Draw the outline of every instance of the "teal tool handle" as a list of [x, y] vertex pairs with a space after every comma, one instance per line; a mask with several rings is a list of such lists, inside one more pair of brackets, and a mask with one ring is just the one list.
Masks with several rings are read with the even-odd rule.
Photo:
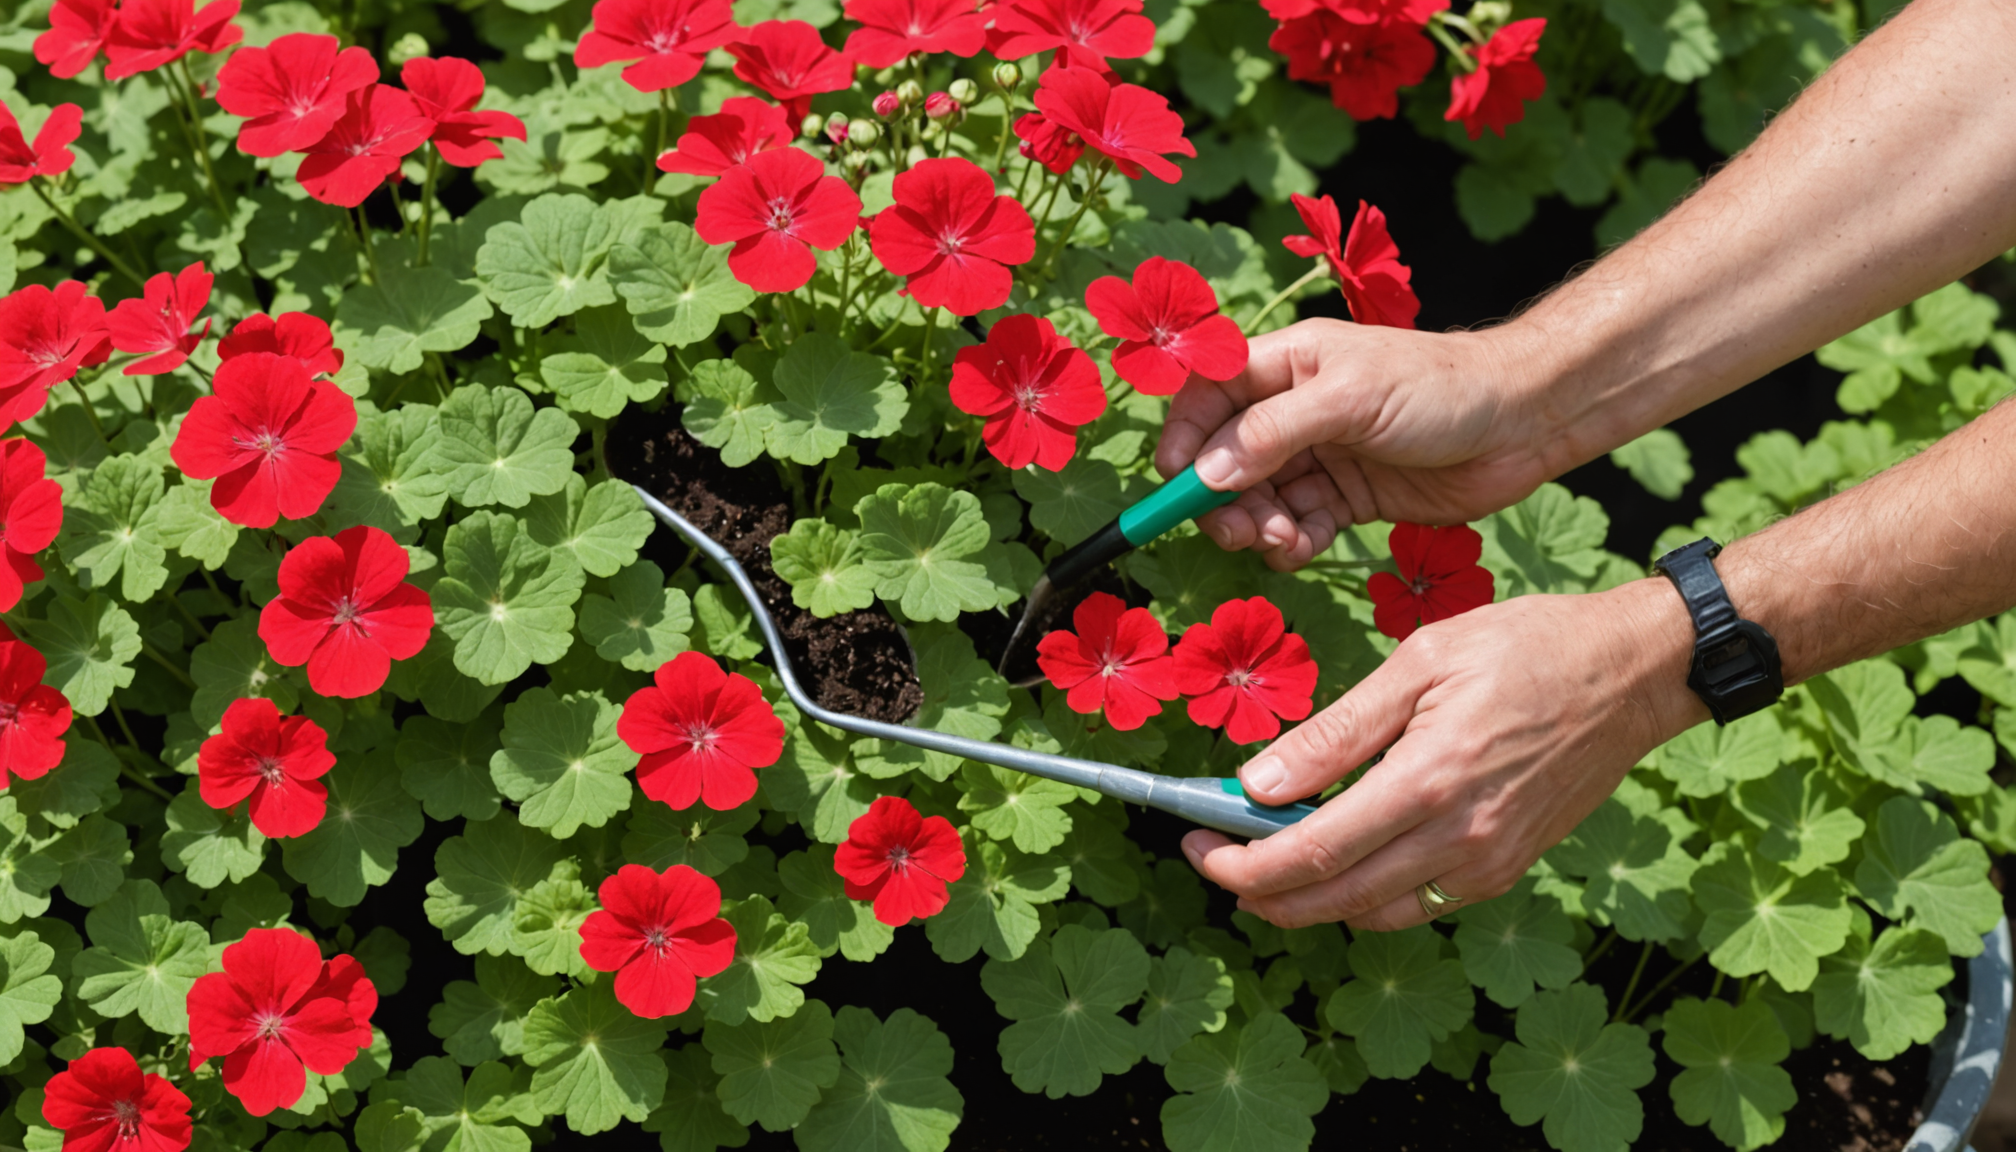
[[1220, 778], [1188, 778], [1157, 789], [1158, 794], [1150, 803], [1201, 825], [1254, 838], [1264, 837], [1296, 823], [1317, 811], [1315, 806], [1308, 804], [1263, 805], [1247, 797], [1237, 777]]
[[1239, 493], [1213, 491], [1198, 478], [1193, 467], [1188, 467], [1122, 513], [1115, 521], [1058, 557], [1045, 572], [1053, 586], [1060, 588], [1071, 586], [1134, 548], [1156, 538], [1181, 523], [1233, 501]]

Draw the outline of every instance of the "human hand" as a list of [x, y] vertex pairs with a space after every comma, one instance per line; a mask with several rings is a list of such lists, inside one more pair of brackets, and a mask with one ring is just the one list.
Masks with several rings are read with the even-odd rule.
[[1428, 921], [1414, 890], [1430, 879], [1467, 904], [1500, 895], [1612, 793], [1622, 777], [1647, 751], [1708, 716], [1705, 707], [1685, 686], [1694, 630], [1683, 603], [1666, 580], [1653, 578], [1594, 595], [1518, 597], [1423, 627], [1345, 697], [1283, 736], [1240, 771], [1246, 793], [1260, 803], [1284, 803], [1314, 795], [1387, 747], [1385, 757], [1353, 785], [1289, 829], [1242, 846], [1216, 831], [1194, 830], [1182, 843], [1198, 872], [1241, 897], [1239, 907], [1284, 928], [1341, 920], [1356, 929], [1395, 930]]
[[1276, 570], [1292, 570], [1328, 548], [1341, 526], [1384, 520], [1443, 524], [1469, 521], [1517, 502], [1563, 468], [1543, 457], [1556, 440], [1537, 425], [1531, 386], [1537, 358], [1516, 351], [1524, 336], [1508, 327], [1485, 333], [1440, 334], [1310, 319], [1252, 340], [1247, 369], [1223, 384], [1194, 376], [1173, 400], [1156, 455], [1157, 469], [1171, 477], [1193, 461], [1207, 486], [1243, 492], [1239, 500], [1200, 519], [1202, 530], [1227, 549], [1258, 548]]

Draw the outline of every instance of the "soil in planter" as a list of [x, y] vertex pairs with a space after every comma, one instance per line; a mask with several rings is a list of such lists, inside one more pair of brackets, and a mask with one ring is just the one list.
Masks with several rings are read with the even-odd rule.
[[[790, 586], [772, 571], [769, 544], [772, 538], [789, 530], [794, 518], [790, 497], [765, 464], [728, 468], [716, 451], [698, 443], [680, 425], [680, 405], [668, 404], [656, 414], [633, 408], [610, 424], [604, 452], [611, 475], [643, 486], [728, 550], [747, 571], [775, 621], [799, 677], [820, 705], [841, 712], [899, 724], [915, 713], [923, 701], [910, 648], [895, 622], [878, 607], [821, 620], [792, 602]], [[678, 566], [686, 548], [668, 529], [654, 534], [653, 545], [673, 551], [668, 569]]]

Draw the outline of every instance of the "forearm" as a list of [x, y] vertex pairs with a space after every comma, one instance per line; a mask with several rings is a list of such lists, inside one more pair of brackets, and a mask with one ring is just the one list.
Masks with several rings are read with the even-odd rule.
[[1498, 333], [1511, 362], [1538, 366], [1525, 381], [1535, 422], [1548, 441], [1548, 470], [1555, 475], [1675, 418], [1975, 268], [2016, 241], [2016, 74], [1993, 46], [2016, 41], [2016, 5], [2004, 0], [1918, 0], [1844, 57], [1692, 198]]

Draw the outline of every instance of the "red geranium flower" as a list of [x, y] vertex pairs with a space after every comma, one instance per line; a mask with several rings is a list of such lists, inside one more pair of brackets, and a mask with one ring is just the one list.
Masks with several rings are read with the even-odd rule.
[[758, 785], [754, 769], [772, 766], [782, 754], [785, 727], [756, 684], [744, 676], [724, 672], [712, 658], [689, 650], [657, 668], [653, 685], [635, 691], [626, 702], [618, 721], [618, 734], [628, 747], [641, 755], [637, 781], [646, 795], [679, 810], [703, 801], [710, 810], [727, 811], [752, 798]]
[[644, 865], [627, 864], [601, 882], [596, 895], [602, 906], [580, 924], [581, 958], [592, 970], [616, 973], [613, 988], [617, 999], [639, 1017], [656, 1018], [678, 1014], [691, 1006], [697, 991], [697, 979], [721, 973], [733, 962], [737, 938], [733, 926], [720, 917], [721, 895], [718, 883], [687, 865], [672, 865], [662, 874]]
[[723, 102], [719, 113], [693, 117], [674, 148], [658, 156], [657, 165], [661, 171], [706, 176], [719, 176], [760, 152], [786, 147], [796, 134], [796, 128], [787, 122], [782, 108], [756, 97], [732, 97]]
[[65, 748], [62, 737], [72, 722], [72, 709], [66, 697], [58, 690], [42, 684], [47, 662], [41, 653], [0, 625], [0, 788], [5, 788], [10, 775], [16, 779], [39, 779], [62, 760]]
[[50, 12], [51, 28], [36, 38], [33, 48], [36, 59], [49, 67], [55, 78], [72, 79], [91, 64], [103, 49], [117, 18], [116, 0], [57, 0]]
[[770, 20], [756, 25], [725, 48], [737, 61], [734, 72], [737, 77], [769, 94], [784, 106], [787, 121], [796, 126], [809, 112], [814, 94], [848, 89], [853, 84], [853, 65], [846, 56], [827, 47], [813, 26], [803, 21]]
[[213, 507], [227, 520], [246, 527], [269, 528], [280, 518], [303, 519], [316, 513], [341, 475], [336, 452], [349, 438], [357, 422], [355, 401], [329, 381], [315, 379], [303, 361], [270, 353], [248, 353], [222, 362], [216, 375], [212, 395], [196, 399], [181, 425], [169, 455], [186, 476], [217, 480], [210, 494]]
[[178, 60], [192, 50], [212, 55], [242, 40], [242, 30], [231, 22], [240, 10], [240, 0], [212, 0], [198, 13], [192, 0], [125, 0], [106, 44], [108, 62], [104, 78], [118, 80], [155, 69]]
[[909, 800], [885, 795], [874, 801], [867, 812], [850, 823], [847, 839], [836, 850], [834, 865], [848, 899], [871, 900], [877, 920], [889, 926], [903, 926], [913, 919], [932, 916], [943, 910], [949, 901], [948, 885], [964, 877], [966, 858], [958, 832], [942, 815], [923, 818]]
[[995, 17], [988, 50], [999, 59], [1018, 60], [1055, 48], [1053, 67], [1072, 67], [1107, 72], [1109, 59], [1131, 59], [1146, 55], [1154, 46], [1155, 24], [1142, 13], [1142, 0], [1009, 0], [990, 9]]
[[699, 195], [695, 229], [708, 244], [734, 243], [728, 266], [737, 279], [758, 292], [790, 292], [810, 281], [817, 265], [810, 249], [830, 250], [843, 244], [859, 224], [861, 201], [841, 178], [826, 175], [822, 162], [797, 148], [779, 148], [755, 153]]
[[1115, 372], [1139, 391], [1151, 395], [1171, 395], [1180, 390], [1192, 372], [1217, 382], [1230, 379], [1246, 367], [1248, 342], [1235, 322], [1219, 313], [1217, 297], [1204, 276], [1192, 266], [1156, 256], [1138, 265], [1131, 283], [1116, 276], [1100, 277], [1087, 287], [1086, 304], [1106, 334], [1124, 341], [1111, 356]]
[[844, 15], [864, 25], [850, 34], [843, 53], [855, 63], [878, 69], [894, 66], [913, 52], [931, 53], [946, 52], [961, 58], [974, 57], [986, 44], [988, 14], [977, 10], [973, 0], [847, 0]]
[[1477, 140], [1486, 126], [1502, 138], [1505, 126], [1523, 120], [1525, 103], [1539, 98], [1546, 89], [1545, 77], [1533, 59], [1546, 24], [1543, 18], [1530, 18], [1512, 22], [1499, 29], [1484, 46], [1474, 52], [1476, 70], [1467, 74], [1457, 74], [1452, 80], [1452, 99], [1444, 120], [1462, 122], [1470, 139]]
[[1341, 215], [1333, 199], [1327, 195], [1317, 199], [1291, 193], [1291, 200], [1311, 234], [1284, 237], [1284, 246], [1297, 255], [1309, 257], [1322, 256], [1328, 261], [1356, 323], [1413, 329], [1420, 304], [1410, 285], [1411, 269], [1399, 261], [1399, 249], [1388, 232], [1385, 213], [1361, 200], [1347, 239], [1342, 239]]
[[1193, 624], [1180, 639], [1173, 654], [1176, 686], [1188, 699], [1189, 718], [1205, 727], [1225, 726], [1227, 738], [1240, 745], [1273, 738], [1280, 733], [1280, 719], [1301, 720], [1310, 715], [1318, 671], [1303, 638], [1286, 632], [1282, 613], [1263, 596], [1225, 602], [1214, 611], [1210, 624]]
[[317, 827], [326, 811], [327, 787], [318, 780], [336, 764], [336, 756], [327, 749], [327, 732], [306, 716], [283, 717], [273, 701], [260, 696], [234, 700], [222, 715], [222, 732], [202, 742], [198, 757], [200, 794], [205, 804], [224, 811], [249, 798], [249, 819], [262, 835], [273, 838], [301, 836]]
[[373, 84], [348, 94], [345, 112], [323, 139], [308, 147], [296, 176], [305, 190], [318, 201], [348, 208], [356, 207], [399, 170], [402, 159], [426, 142], [434, 131], [434, 121], [421, 113], [415, 100], [408, 93], [385, 84]]
[[1069, 170], [1086, 150], [1084, 141], [1071, 132], [1061, 128], [1040, 113], [1029, 113], [1017, 118], [1012, 129], [1019, 140], [1018, 151], [1024, 157], [1040, 164], [1053, 173], [1061, 175]]
[[300, 361], [315, 376], [331, 376], [339, 372], [344, 364], [344, 353], [334, 347], [332, 332], [327, 323], [309, 313], [289, 312], [276, 318], [261, 314], [253, 314], [240, 321], [227, 336], [220, 338], [217, 349], [220, 360], [227, 361], [235, 357], [257, 352], [270, 353]]
[[305, 1090], [308, 1069], [325, 1076], [339, 1073], [374, 1039], [370, 1022], [379, 996], [357, 960], [340, 954], [325, 963], [315, 942], [290, 928], [255, 928], [222, 951], [222, 972], [202, 975], [187, 994], [192, 1072], [212, 1057], [224, 1056], [222, 1083], [254, 1117], [296, 1104]]
[[336, 36], [294, 32], [275, 39], [269, 47], [246, 47], [232, 54], [218, 74], [215, 97], [224, 110], [248, 120], [240, 129], [237, 142], [241, 151], [256, 157], [274, 157], [307, 148], [321, 140], [345, 112], [347, 95], [375, 82], [379, 76], [378, 64], [363, 47], [342, 48]]
[[1129, 608], [1118, 596], [1094, 591], [1073, 612], [1075, 631], [1055, 630], [1039, 641], [1037, 665], [1054, 686], [1067, 692], [1066, 702], [1076, 713], [1102, 713], [1112, 728], [1123, 731], [1138, 729], [1148, 717], [1161, 714], [1161, 701], [1178, 699], [1173, 662], [1168, 658], [1169, 638], [1146, 608]]
[[10, 109], [0, 102], [0, 186], [22, 184], [37, 176], [51, 177], [67, 172], [74, 163], [75, 157], [68, 147], [79, 135], [81, 127], [81, 109], [76, 104], [64, 104], [54, 107], [39, 129], [31, 147]]
[[40, 285], [25, 286], [0, 301], [0, 428], [31, 418], [40, 411], [51, 388], [71, 377], [79, 367], [104, 363], [111, 351], [104, 304], [77, 281], [62, 281], [53, 290]]
[[1394, 524], [1388, 543], [1400, 575], [1379, 571], [1368, 578], [1367, 591], [1374, 604], [1374, 623], [1382, 633], [1399, 641], [1407, 638], [1422, 625], [1458, 615], [1493, 601], [1494, 579], [1490, 571], [1480, 566], [1482, 536], [1467, 525], [1435, 527], [1403, 522]]
[[184, 363], [210, 331], [212, 321], [206, 319], [200, 332], [190, 332], [192, 325], [209, 300], [214, 279], [200, 261], [173, 275], [163, 272], [150, 277], [143, 287], [143, 297], [123, 300], [110, 312], [107, 322], [112, 345], [121, 352], [150, 355], [124, 368], [127, 376], [169, 373]]
[[1319, 11], [1330, 11], [1354, 23], [1369, 24], [1384, 21], [1398, 21], [1424, 26], [1433, 15], [1450, 7], [1448, 0], [1262, 0], [1262, 6], [1276, 21], [1285, 22]]
[[1106, 409], [1106, 397], [1097, 368], [1089, 356], [1058, 333], [1048, 319], [1019, 314], [1003, 318], [991, 328], [984, 343], [960, 348], [955, 357], [949, 396], [960, 410], [984, 418], [983, 438], [991, 453], [1011, 470], [1034, 464], [1052, 471], [1060, 471], [1076, 452], [1075, 428], [1096, 419]]
[[1028, 213], [1012, 196], [996, 195], [994, 181], [983, 169], [963, 158], [925, 159], [894, 178], [894, 207], [876, 215], [869, 226], [873, 254], [891, 274], [907, 277], [905, 291], [924, 307], [943, 307], [965, 317], [1006, 303], [1014, 283], [1009, 266], [1029, 261], [1036, 252], [1035, 226]]
[[1420, 83], [1436, 63], [1436, 49], [1417, 22], [1383, 19], [1368, 23], [1357, 22], [1325, 8], [1283, 23], [1270, 37], [1269, 46], [1287, 58], [1290, 79], [1328, 84], [1334, 104], [1358, 121], [1396, 116], [1399, 89]]
[[424, 590], [403, 582], [411, 564], [406, 552], [385, 531], [360, 524], [332, 537], [310, 537], [292, 548], [283, 559], [278, 572], [279, 595], [261, 611], [259, 633], [275, 662], [288, 666], [306, 665], [311, 688], [320, 695], [355, 699], [379, 690], [388, 675], [391, 661], [411, 658], [423, 649], [433, 625], [432, 601]]
[[504, 154], [494, 140], [508, 138], [524, 141], [528, 137], [522, 120], [504, 111], [475, 111], [485, 91], [485, 80], [480, 68], [467, 60], [451, 57], [420, 57], [405, 62], [400, 79], [414, 99], [421, 114], [435, 121], [431, 138], [445, 163], [459, 167], [474, 167]]
[[654, 92], [686, 83], [698, 74], [707, 51], [724, 45], [741, 30], [733, 21], [731, 0], [600, 0], [592, 10], [592, 27], [580, 38], [574, 57], [577, 67], [586, 68], [622, 61], [638, 61], [623, 69], [622, 78], [639, 92]]
[[1043, 74], [1033, 98], [1038, 110], [1059, 127], [1076, 135], [1087, 145], [1108, 157], [1129, 179], [1139, 179], [1145, 170], [1168, 184], [1178, 182], [1182, 170], [1162, 154], [1173, 153], [1195, 157], [1195, 146], [1183, 136], [1183, 122], [1164, 97], [1137, 85], [1111, 82], [1103, 73], [1084, 68], [1052, 67]]
[[64, 1135], [64, 1152], [179, 1152], [188, 1147], [192, 1136], [191, 1101], [165, 1078], [154, 1073], [143, 1073], [133, 1055], [125, 1048], [103, 1047], [88, 1050], [47, 1082], [42, 1107], [43, 1119]]
[[22, 437], [0, 441], [0, 560], [0, 611], [11, 611], [19, 602], [26, 583], [42, 580], [44, 572], [32, 556], [52, 544], [63, 521], [61, 485], [46, 477], [46, 457], [39, 447]]

